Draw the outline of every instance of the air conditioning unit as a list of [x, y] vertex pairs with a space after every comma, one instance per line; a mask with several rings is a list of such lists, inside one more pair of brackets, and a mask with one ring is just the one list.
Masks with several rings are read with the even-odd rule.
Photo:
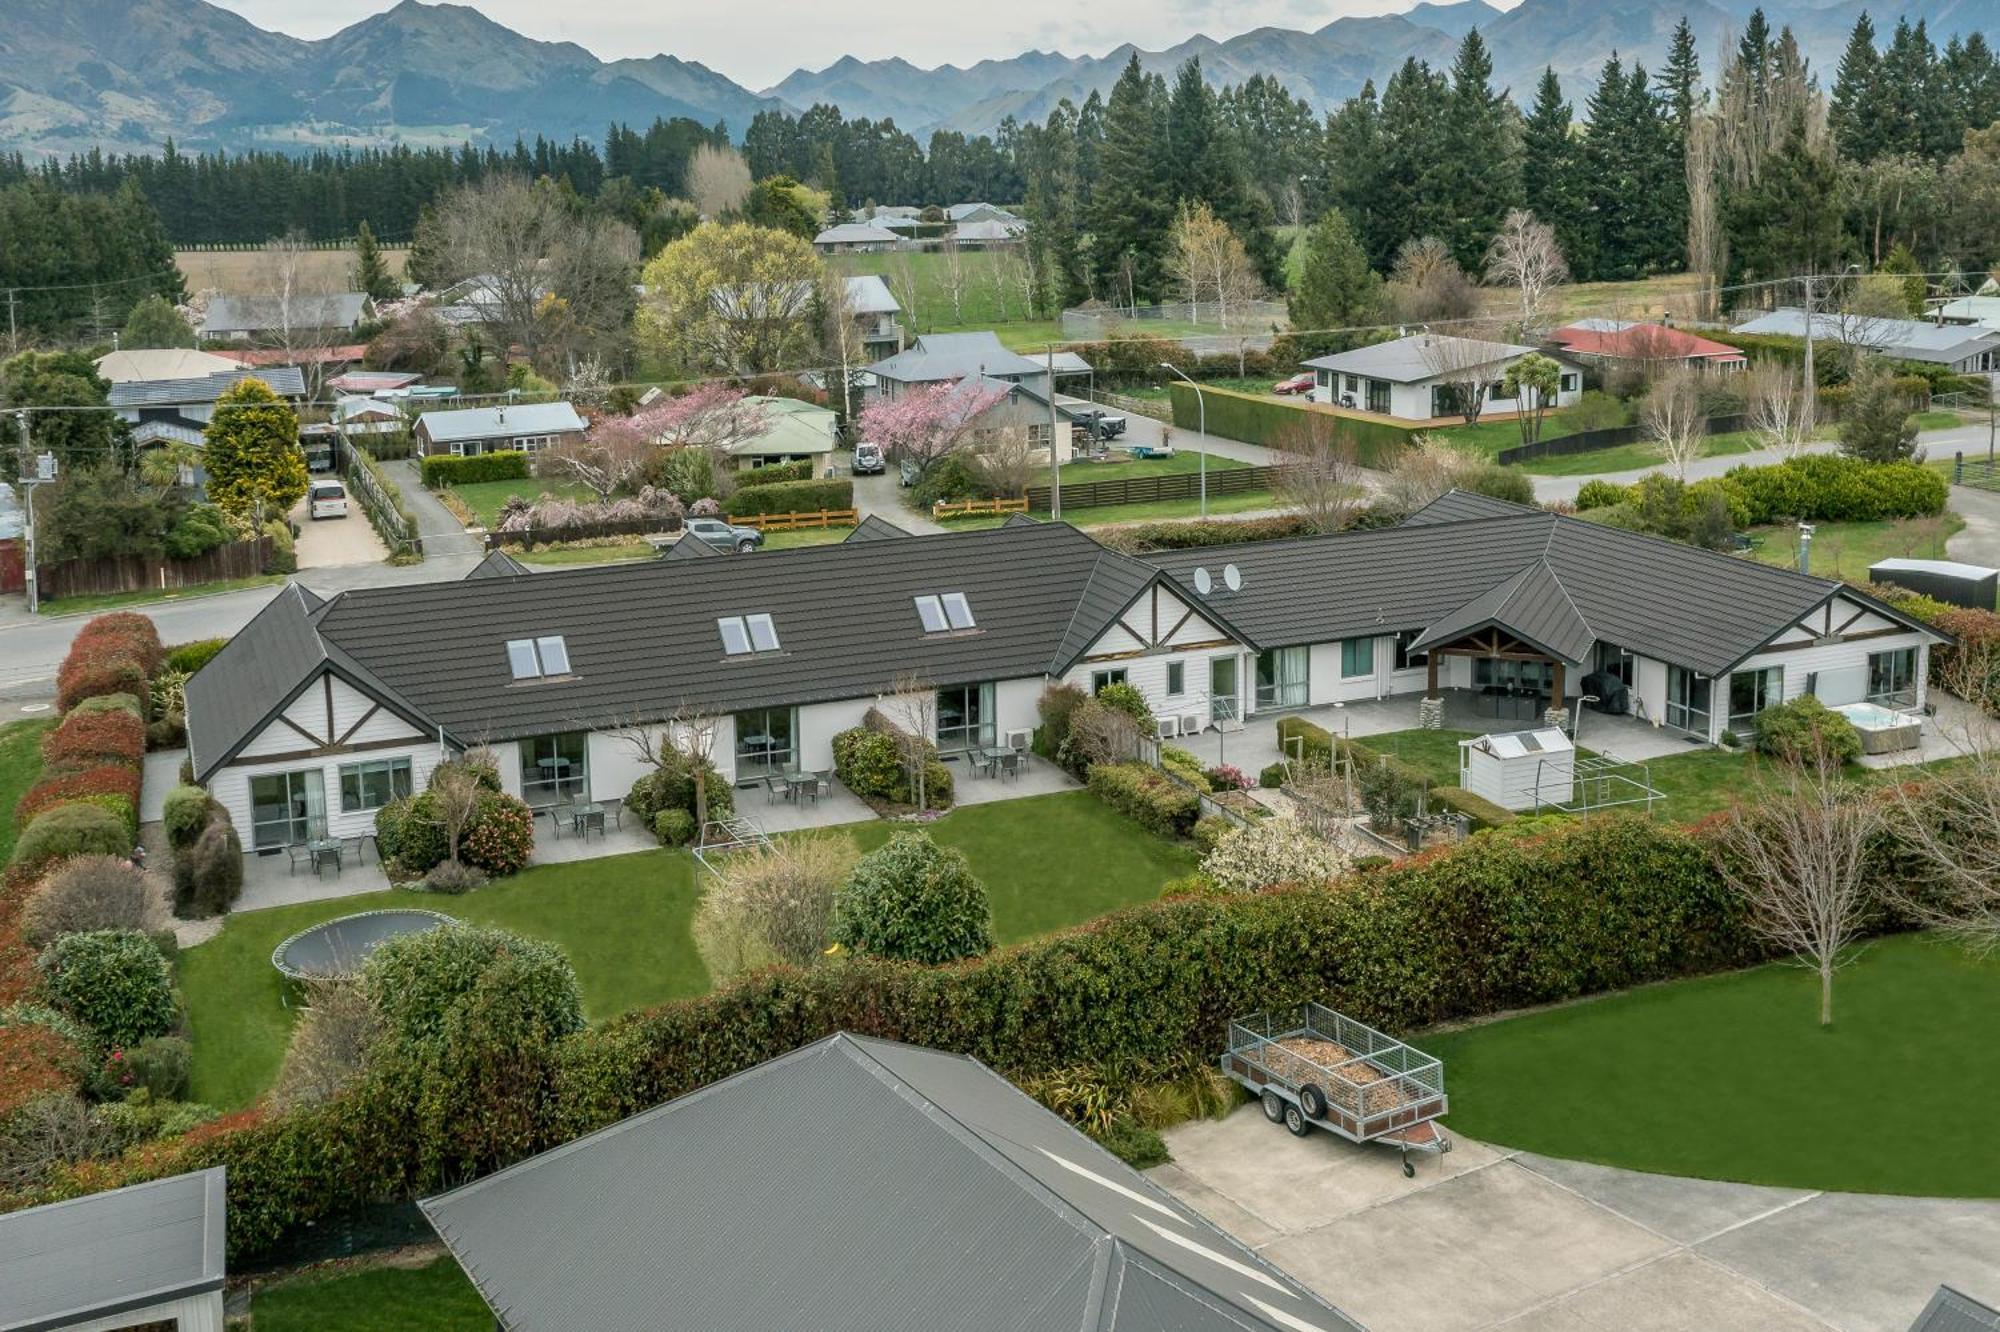
[[1005, 735], [1006, 746], [1017, 751], [1023, 751], [1031, 748], [1033, 743], [1033, 731], [1029, 729], [1016, 729], [1007, 731]]
[[1198, 734], [1205, 729], [1208, 723], [1208, 717], [1202, 713], [1190, 713], [1182, 715], [1179, 719], [1180, 728], [1179, 734], [1183, 736], [1192, 736]]
[[1173, 716], [1163, 716], [1156, 718], [1157, 735], [1159, 739], [1175, 738], [1179, 733], [1179, 719]]

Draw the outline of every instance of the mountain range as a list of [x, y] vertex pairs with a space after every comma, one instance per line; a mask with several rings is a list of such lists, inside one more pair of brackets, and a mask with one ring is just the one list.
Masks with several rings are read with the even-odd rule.
[[[1418, 4], [1404, 14], [1339, 18], [1313, 31], [1265, 27], [1222, 40], [1199, 35], [1160, 51], [1121, 46], [1098, 57], [1032, 50], [1007, 59], [923, 69], [897, 58], [867, 61], [845, 56], [820, 71], [798, 70], [767, 90], [754, 91], [703, 65], [667, 54], [605, 61], [574, 43], [532, 40], [463, 5], [406, 1], [317, 41], [266, 30], [205, 0], [8, 0], [0, 34], [0, 148], [34, 155], [88, 150], [147, 151], [171, 135], [183, 148], [276, 148], [293, 152], [333, 144], [512, 142], [515, 136], [600, 139], [608, 124], [684, 115], [741, 133], [757, 110], [833, 103], [849, 116], [891, 119], [923, 140], [936, 128], [989, 133], [1006, 117], [1042, 120], [1060, 99], [1107, 92], [1134, 51], [1146, 68], [1168, 74], [1193, 55], [1217, 85], [1267, 73], [1323, 110], [1337, 105], [1372, 78], [1379, 88], [1408, 55], [1444, 65], [1467, 30], [1478, 26], [1493, 53], [1496, 82], [1526, 101], [1543, 66], [1553, 67], [1580, 108], [1602, 61], [1614, 52], [1658, 67], [1676, 21], [1687, 15], [1709, 70], [1756, 0], [1526, 0], [1505, 13], [1480, 0]], [[1772, 0], [1762, 6], [1774, 25], [1789, 24], [1826, 82], [1856, 17], [1872, 0]], [[1877, 30], [1886, 33], [1899, 13], [1926, 20], [1935, 41], [1994, 25], [1995, 0], [1873, 0]]]

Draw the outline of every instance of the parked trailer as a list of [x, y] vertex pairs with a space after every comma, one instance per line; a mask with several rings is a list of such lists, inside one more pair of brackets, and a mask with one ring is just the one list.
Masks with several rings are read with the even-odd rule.
[[1238, 1018], [1229, 1024], [1228, 1047], [1219, 1064], [1224, 1073], [1259, 1097], [1266, 1117], [1302, 1137], [1317, 1126], [1355, 1143], [1382, 1142], [1400, 1149], [1405, 1176], [1414, 1176], [1410, 1151], [1449, 1152], [1450, 1140], [1434, 1121], [1448, 1112], [1441, 1061], [1324, 1005], [1309, 1003]]

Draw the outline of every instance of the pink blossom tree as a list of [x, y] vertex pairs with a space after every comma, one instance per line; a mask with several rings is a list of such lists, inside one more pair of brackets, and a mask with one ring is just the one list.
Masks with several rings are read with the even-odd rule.
[[608, 501], [613, 492], [637, 479], [657, 448], [650, 436], [638, 428], [633, 418], [609, 417], [597, 421], [586, 435], [570, 439], [543, 451], [537, 463], [542, 472], [575, 480], [595, 492], [600, 502]]
[[893, 398], [878, 400], [864, 409], [859, 416], [861, 438], [880, 445], [888, 456], [913, 462], [922, 473], [962, 442], [974, 421], [1008, 396], [1009, 388], [967, 381], [956, 383], [939, 383], [908, 390]]
[[767, 414], [764, 404], [750, 401], [741, 390], [714, 383], [699, 386], [685, 394], [668, 398], [630, 417], [633, 426], [651, 440], [665, 446], [722, 449], [760, 437], [767, 430]]

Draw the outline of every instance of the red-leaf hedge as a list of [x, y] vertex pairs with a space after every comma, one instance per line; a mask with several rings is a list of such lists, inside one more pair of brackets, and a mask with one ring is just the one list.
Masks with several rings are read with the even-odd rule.
[[58, 726], [44, 736], [41, 747], [44, 763], [53, 767], [74, 770], [110, 762], [142, 765], [145, 748], [145, 724], [137, 717], [125, 711], [84, 711], [67, 714]]
[[116, 612], [94, 618], [79, 631], [58, 671], [58, 707], [66, 712], [82, 699], [112, 693], [132, 693], [143, 702], [149, 695], [149, 681], [163, 658], [163, 649], [151, 619], [132, 612]]
[[93, 618], [79, 632], [72, 645], [72, 654], [81, 646], [96, 651], [124, 652], [133, 656], [149, 676], [157, 670], [165, 654], [155, 626], [148, 616], [128, 611], [107, 613]]
[[79, 771], [59, 772], [46, 776], [22, 795], [15, 808], [16, 827], [24, 828], [40, 813], [57, 805], [92, 796], [115, 796], [129, 805], [129, 818], [135, 821], [140, 797], [141, 767], [131, 764], [103, 763]]
[[74, 1091], [82, 1082], [83, 1056], [73, 1043], [47, 1027], [23, 1024], [0, 1026], [0, 1119], [34, 1098], [47, 1093]]

